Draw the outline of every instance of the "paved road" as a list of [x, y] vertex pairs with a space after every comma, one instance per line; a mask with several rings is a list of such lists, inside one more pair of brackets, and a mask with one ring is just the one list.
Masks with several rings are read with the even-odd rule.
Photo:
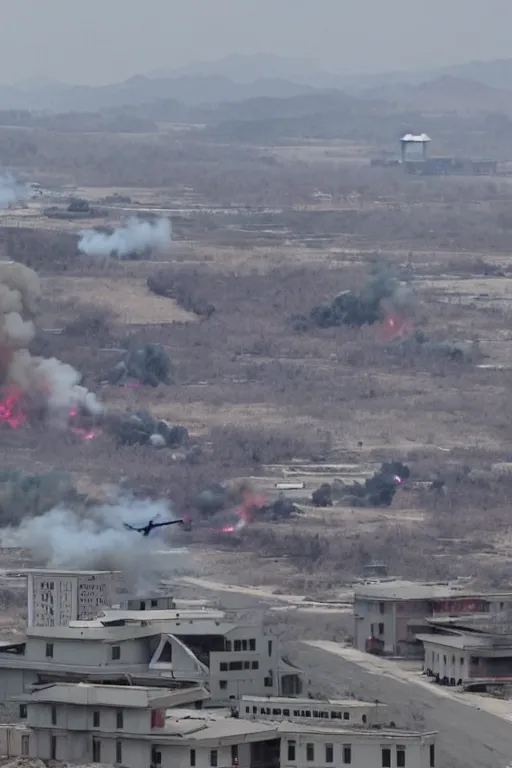
[[390, 719], [394, 719], [398, 725], [406, 724], [430, 731], [438, 731], [438, 768], [506, 768], [512, 764], [512, 722], [465, 705], [449, 698], [441, 698], [436, 694], [407, 681], [382, 677], [325, 650], [296, 643], [290, 650], [293, 654], [293, 660], [304, 669], [314, 688], [333, 694], [349, 689], [358, 697], [371, 700], [379, 699], [390, 707]]

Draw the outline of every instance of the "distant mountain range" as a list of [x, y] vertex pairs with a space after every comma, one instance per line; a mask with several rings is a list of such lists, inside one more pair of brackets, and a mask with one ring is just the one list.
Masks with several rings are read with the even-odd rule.
[[102, 86], [76, 86], [44, 80], [26, 81], [15, 86], [0, 86], [0, 109], [64, 112], [94, 112], [125, 107], [174, 101], [187, 106], [208, 105], [265, 98], [284, 99], [321, 93], [327, 101], [334, 92], [346, 94], [366, 100], [383, 100], [406, 108], [449, 111], [512, 111], [512, 59], [489, 62], [475, 62], [424, 72], [399, 72], [374, 75], [343, 76], [323, 71], [307, 60], [268, 55], [241, 55], [235, 54], [213, 62], [198, 62], [172, 70], [158, 70], [145, 75], [137, 75], [123, 82]]

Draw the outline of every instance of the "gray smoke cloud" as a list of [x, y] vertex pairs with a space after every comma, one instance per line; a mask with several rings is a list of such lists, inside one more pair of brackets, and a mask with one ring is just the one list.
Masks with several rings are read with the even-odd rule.
[[0, 210], [5, 210], [11, 205], [18, 203], [25, 203], [29, 198], [30, 194], [28, 186], [16, 180], [14, 176], [10, 172], [4, 171], [0, 171]]
[[78, 250], [85, 255], [97, 258], [106, 258], [114, 255], [121, 259], [133, 254], [139, 255], [148, 249], [161, 249], [168, 248], [171, 244], [171, 223], [169, 219], [162, 218], [154, 222], [144, 221], [136, 217], [128, 219], [125, 225], [118, 227], [112, 234], [106, 234], [94, 229], [81, 231], [78, 246]]
[[172, 573], [188, 565], [187, 552], [182, 550], [170, 550], [164, 541], [172, 537], [172, 528], [155, 530], [147, 537], [125, 528], [124, 523], [132, 525], [144, 525], [151, 519], [157, 518], [161, 521], [176, 519], [170, 505], [164, 501], [138, 500], [127, 496], [112, 503], [88, 508], [79, 512], [61, 505], [39, 516], [24, 518], [17, 528], [8, 528], [3, 531], [2, 546], [19, 547], [28, 550], [36, 562], [44, 567], [60, 568], [118, 570], [122, 572], [125, 586], [133, 592], [140, 592], [154, 587], [160, 576]]
[[44, 397], [49, 417], [55, 422], [67, 421], [70, 411], [81, 406], [92, 415], [99, 415], [104, 410], [92, 393], [80, 385], [81, 376], [73, 367], [55, 358], [43, 358], [30, 354], [29, 346], [35, 334], [34, 319], [38, 312], [41, 295], [40, 279], [35, 271], [24, 265], [14, 262], [0, 262], [0, 384], [15, 388], [26, 396], [33, 396], [38, 394]]

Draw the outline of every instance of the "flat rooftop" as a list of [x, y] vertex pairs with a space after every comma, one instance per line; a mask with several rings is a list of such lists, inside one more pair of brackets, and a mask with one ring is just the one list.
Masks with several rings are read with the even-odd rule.
[[288, 697], [271, 697], [244, 695], [240, 699], [241, 703], [252, 702], [260, 704], [288, 706], [296, 708], [305, 706], [309, 709], [320, 709], [324, 706], [341, 706], [348, 708], [376, 706], [373, 702], [367, 702], [354, 699], [326, 699], [328, 700], [313, 699], [306, 697], [302, 698]]
[[148, 708], [152, 706], [170, 707], [193, 703], [195, 701], [208, 699], [209, 695], [205, 689], [197, 685], [193, 688], [174, 690], [141, 686], [106, 685], [90, 683], [66, 683], [62, 682], [48, 685], [35, 689], [32, 693], [19, 696], [13, 698], [19, 701], [50, 703], [66, 703], [76, 705], [97, 705], [132, 708]]
[[417, 582], [398, 579], [394, 580], [384, 580], [378, 583], [374, 582], [367, 584], [359, 584], [354, 587], [354, 598], [366, 598], [385, 601], [390, 600], [420, 600], [453, 598], [496, 599], [501, 597], [512, 599], [512, 591], [486, 593], [472, 590], [462, 585], [443, 583], [437, 583]]
[[419, 634], [415, 636], [423, 643], [428, 643], [454, 649], [465, 650], [477, 649], [493, 651], [510, 651], [512, 655], [512, 637], [508, 637], [491, 635], [479, 636], [462, 634], [452, 635]]
[[121, 571], [95, 570], [82, 570], [60, 569], [28, 568], [6, 571], [6, 576], [22, 576], [32, 574], [46, 576], [86, 576], [109, 575], [121, 575]]

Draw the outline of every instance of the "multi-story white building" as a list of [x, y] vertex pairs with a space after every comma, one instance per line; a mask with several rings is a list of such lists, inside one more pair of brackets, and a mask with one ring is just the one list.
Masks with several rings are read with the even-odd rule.
[[17, 573], [27, 576], [27, 626], [67, 626], [71, 621], [92, 619], [98, 616], [100, 612], [111, 605], [114, 599], [118, 574], [111, 571], [88, 571], [25, 569]]
[[[330, 768], [346, 765], [358, 768], [435, 768], [435, 734], [409, 731], [362, 722], [349, 725], [344, 718], [309, 724], [280, 715], [273, 721], [226, 711], [201, 709], [208, 693], [200, 686], [179, 691], [133, 686], [110, 686], [86, 684], [56, 684], [47, 686], [21, 698], [26, 727], [22, 734], [18, 731], [11, 741], [11, 754], [22, 753], [45, 760], [57, 760], [82, 764], [90, 762], [120, 764], [129, 768], [296, 768]], [[348, 702], [330, 702], [330, 712], [347, 711]], [[272, 712], [281, 707], [286, 700], [269, 697], [267, 701]], [[326, 702], [301, 699], [301, 706], [328, 706]], [[361, 703], [369, 714], [376, 705]]]
[[327, 699], [323, 700], [307, 698], [285, 697], [270, 697], [248, 696], [241, 696], [239, 704], [239, 716], [247, 719], [270, 720], [291, 720], [295, 722], [324, 725], [331, 723], [347, 726], [370, 726], [375, 727], [384, 723], [387, 716], [388, 709], [386, 705], [379, 703], [362, 701], [355, 699]]
[[155, 686], [181, 686], [199, 683], [208, 686], [213, 706], [228, 705], [243, 694], [264, 695], [300, 695], [302, 688], [302, 672], [280, 657], [277, 639], [265, 634], [262, 622], [243, 626], [230, 619], [224, 611], [201, 608], [197, 610], [106, 610], [100, 618], [88, 621], [70, 621], [67, 626], [28, 626], [23, 640], [10, 643], [0, 643], [0, 701], [5, 701], [37, 684], [61, 681], [124, 682], [128, 680], [139, 684]]

